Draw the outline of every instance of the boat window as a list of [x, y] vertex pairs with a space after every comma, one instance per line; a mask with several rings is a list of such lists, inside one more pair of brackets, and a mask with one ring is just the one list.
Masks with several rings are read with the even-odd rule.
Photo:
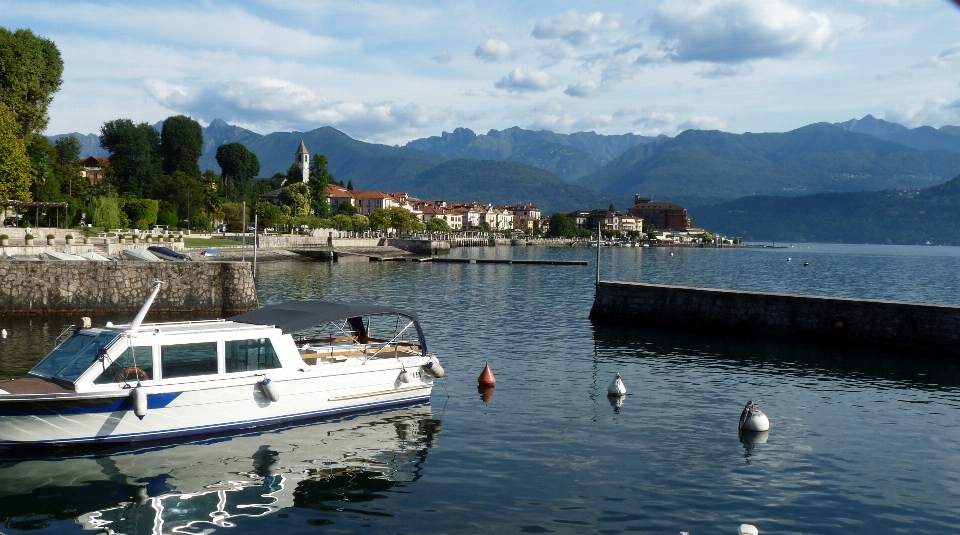
[[70, 382], [75, 381], [83, 372], [87, 370], [100, 354], [101, 350], [109, 345], [118, 335], [112, 332], [105, 332], [98, 335], [80, 333], [78, 332], [68, 338], [31, 370], [32, 374], [60, 379]]
[[94, 384], [105, 384], [117, 382], [125, 382], [136, 383], [140, 381], [147, 381], [154, 378], [153, 368], [152, 347], [148, 346], [129, 347], [102, 373], [94, 380]]
[[217, 354], [217, 342], [202, 342], [202, 343], [167, 345], [161, 347], [161, 367], [163, 379], [214, 374], [218, 373]]
[[269, 339], [252, 339], [248, 340], [237, 340], [225, 342], [226, 373], [279, 368], [280, 364]]

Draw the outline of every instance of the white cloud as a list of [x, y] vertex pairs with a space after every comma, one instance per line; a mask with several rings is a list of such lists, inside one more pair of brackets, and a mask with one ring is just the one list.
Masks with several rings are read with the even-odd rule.
[[517, 67], [512, 70], [508, 75], [502, 78], [494, 84], [497, 88], [505, 90], [509, 92], [540, 92], [549, 90], [559, 85], [558, 81], [545, 71], [539, 70], [524, 72], [521, 68]]
[[546, 18], [537, 23], [531, 35], [538, 39], [561, 39], [573, 45], [578, 46], [594, 42], [598, 39], [601, 34], [617, 30], [620, 24], [620, 14], [612, 14], [608, 15], [601, 12], [582, 14], [573, 9], [565, 13], [552, 18]]
[[566, 94], [573, 97], [585, 98], [588, 97], [596, 96], [600, 86], [592, 80], [587, 80], [586, 82], [579, 84], [572, 84], [568, 85], [564, 92]]
[[329, 101], [307, 87], [278, 78], [257, 78], [245, 80], [237, 80], [192, 87], [167, 83], [160, 80], [149, 80], [144, 83], [146, 93], [166, 108], [208, 122], [218, 117], [232, 123], [253, 124], [272, 129], [287, 129], [310, 130], [323, 125], [334, 126], [356, 137], [375, 139], [406, 132], [414, 132], [420, 128], [436, 124], [448, 115], [448, 110], [412, 104], [403, 105], [391, 102], [373, 102]]
[[887, 112], [885, 116], [886, 121], [895, 122], [912, 128], [926, 125], [937, 127], [944, 125], [955, 125], [960, 124], [960, 99], [953, 100], [942, 98], [934, 98], [897, 108]]
[[452, 55], [448, 52], [443, 52], [430, 57], [435, 62], [441, 64], [448, 64], [452, 59]]
[[708, 67], [695, 73], [697, 75], [704, 78], [713, 79], [723, 78], [751, 74], [754, 68], [747, 64], [713, 64]]
[[485, 62], [501, 62], [512, 57], [513, 52], [506, 42], [492, 38], [488, 38], [476, 48], [474, 53], [476, 57]]
[[836, 31], [826, 14], [801, 7], [786, 0], [666, 0], [652, 16], [650, 26], [651, 32], [662, 37], [661, 47], [669, 52], [671, 58], [679, 62], [700, 61], [723, 63], [738, 63], [757, 59], [789, 57], [804, 52], [820, 50], [830, 46], [836, 37]]
[[704, 130], [723, 130], [727, 127], [726, 123], [717, 117], [707, 116], [695, 116], [678, 125], [678, 130], [682, 131], [691, 129]]
[[913, 66], [913, 68], [941, 68], [949, 66], [959, 61], [960, 61], [960, 44], [955, 44], [945, 48], [935, 56], [927, 60]]

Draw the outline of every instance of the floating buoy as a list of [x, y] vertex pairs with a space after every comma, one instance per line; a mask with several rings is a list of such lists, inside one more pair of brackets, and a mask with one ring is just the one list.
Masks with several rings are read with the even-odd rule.
[[478, 392], [480, 395], [480, 399], [485, 403], [489, 403], [493, 396], [495, 390], [495, 386], [484, 386], [480, 385], [482, 386], [478, 386]]
[[411, 374], [404, 368], [401, 372], [399, 376], [399, 381], [402, 383], [410, 383], [412, 379]]
[[4, 338], [3, 339], [7, 338], [8, 333], [7, 333], [6, 329], [2, 329], [1, 331], [0, 329], [0, 338]]
[[148, 408], [148, 403], [146, 391], [138, 381], [137, 386], [132, 389], [131, 396], [135, 415], [141, 420], [144, 418]]
[[496, 383], [496, 379], [489, 366], [489, 363], [485, 363], [485, 366], [483, 370], [478, 379], [478, 384], [481, 386], [494, 386]]
[[769, 421], [762, 411], [761, 412], [751, 400], [748, 401], [741, 414], [739, 421], [738, 429], [742, 431], [769, 431]]
[[430, 361], [422, 366], [423, 371], [428, 375], [435, 378], [440, 378], [444, 376], [444, 370], [439, 363], [438, 359], [434, 355]]
[[803, 265], [806, 267], [807, 266], [809, 266], [809, 262], [807, 262], [805, 261]]
[[742, 524], [738, 530], [738, 535], [758, 535], [758, 530], [755, 526], [747, 524]]
[[792, 259], [793, 258], [789, 257], [787, 259], [788, 262], [792, 261]]
[[673, 257], [675, 255], [673, 254], [675, 253], [671, 252], [670, 251], [669, 256]]
[[608, 396], [625, 396], [626, 390], [619, 372], [617, 372], [615, 377], [612, 381], [608, 387]]
[[272, 402], [277, 402], [279, 399], [279, 392], [278, 388], [274, 382], [269, 378], [264, 378], [259, 384], [260, 389], [263, 394]]

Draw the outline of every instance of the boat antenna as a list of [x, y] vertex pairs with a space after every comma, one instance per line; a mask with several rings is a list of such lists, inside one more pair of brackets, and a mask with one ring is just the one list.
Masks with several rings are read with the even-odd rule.
[[162, 281], [156, 278], [153, 282], [156, 285], [152, 292], [148, 297], [133, 320], [128, 327], [127, 332], [136, 332], [139, 328], [142, 322], [150, 308], [161, 287]]

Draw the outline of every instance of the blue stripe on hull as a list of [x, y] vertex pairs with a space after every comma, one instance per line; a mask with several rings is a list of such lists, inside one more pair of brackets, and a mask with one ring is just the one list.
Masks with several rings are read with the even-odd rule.
[[0, 442], [0, 448], [14, 448], [44, 446], [142, 442], [207, 434], [212, 434], [263, 427], [275, 426], [303, 420], [317, 420], [388, 407], [398, 407], [423, 403], [429, 403], [430, 393], [407, 398], [375, 402], [323, 410], [262, 419], [247, 420], [222, 424], [175, 429], [164, 431], [62, 440], [22, 442]]
[[[53, 416], [98, 413], [109, 413], [134, 409], [131, 395], [116, 398], [70, 399], [38, 401], [16, 401], [0, 404], [0, 417], [17, 416]], [[156, 394], [148, 394], [148, 409], [160, 409], [166, 407], [182, 393], [176, 392]], [[12, 405], [27, 407], [23, 409], [5, 408]]]

